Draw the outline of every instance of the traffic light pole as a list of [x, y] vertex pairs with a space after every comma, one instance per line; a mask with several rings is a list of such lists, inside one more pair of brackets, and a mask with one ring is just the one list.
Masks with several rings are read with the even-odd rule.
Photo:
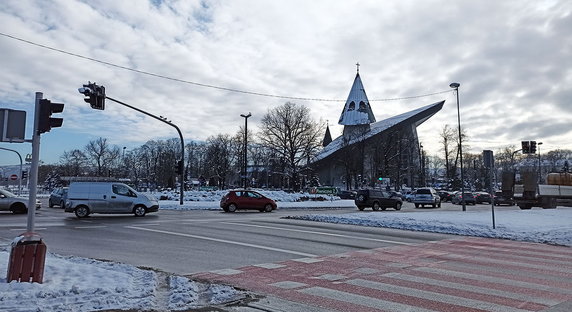
[[40, 121], [40, 101], [43, 97], [43, 93], [39, 92], [35, 92], [35, 107], [34, 122], [32, 138], [32, 158], [29, 176], [29, 196], [27, 216], [27, 232], [34, 232], [35, 215], [36, 207], [37, 182], [38, 172], [40, 141], [39, 123]]
[[[184, 140], [181, 132], [179, 128], [171, 122], [140, 109], [125, 103], [115, 99], [105, 96], [105, 98], [112, 101], [137, 111], [153, 118], [163, 122], [175, 128], [179, 135], [181, 143], [181, 161], [185, 162], [184, 161]], [[183, 205], [184, 189], [184, 170], [181, 170], [180, 175], [180, 205]]]

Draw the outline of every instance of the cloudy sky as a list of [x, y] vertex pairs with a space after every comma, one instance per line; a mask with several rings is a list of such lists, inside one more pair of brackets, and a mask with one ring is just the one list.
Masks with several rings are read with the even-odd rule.
[[[157, 115], [165, 116], [181, 128], [186, 141], [201, 140], [219, 133], [235, 134], [244, 121], [239, 115], [252, 112], [248, 127], [256, 129], [266, 111], [289, 101], [308, 106], [314, 120], [328, 121], [334, 137], [343, 130], [337, 123], [356, 72], [356, 62], [360, 63], [360, 74], [377, 121], [445, 99], [444, 109], [418, 128], [420, 140], [430, 155], [439, 154], [438, 133], [446, 124], [457, 127], [456, 95], [451, 91], [435, 95], [404, 100], [393, 99], [447, 91], [451, 82], [460, 82], [461, 119], [472, 152], [479, 153], [484, 149], [496, 150], [507, 145], [520, 145], [521, 140], [543, 141], [542, 151], [572, 147], [572, 1], [560, 1], [439, 1], [383, 1], [299, 0], [277, 1], [248, 0], [180, 1], [108, 0], [94, 1], [54, 0], [31, 1], [7, 0], [0, 3], [0, 107], [27, 111], [30, 126], [35, 92], [43, 92], [45, 99], [65, 103], [64, 126], [42, 136], [41, 159], [48, 163], [57, 162], [62, 152], [83, 147], [90, 141], [102, 136], [120, 147], [134, 148], [148, 140], [178, 137], [173, 128], [120, 105], [108, 102], [104, 111], [92, 110], [76, 89], [89, 81], [104, 85], [109, 96]], [[0, 143], [0, 147], [16, 149], [24, 155], [32, 151], [29, 143]], [[0, 156], [0, 165], [17, 163], [17, 157], [4, 151]], [[227, 89], [270, 95], [261, 96]], [[31, 136], [31, 125], [25, 135]]]

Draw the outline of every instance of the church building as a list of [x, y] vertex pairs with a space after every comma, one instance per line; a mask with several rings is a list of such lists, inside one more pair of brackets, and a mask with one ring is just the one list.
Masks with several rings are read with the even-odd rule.
[[338, 124], [345, 126], [342, 135], [332, 140], [328, 126], [324, 140], [324, 146], [320, 153], [313, 159], [309, 167], [318, 178], [321, 184], [335, 186], [344, 189], [356, 189], [366, 187], [384, 187], [399, 190], [402, 186], [417, 187], [425, 185], [423, 170], [425, 166], [421, 162], [420, 148], [417, 133], [417, 127], [443, 108], [444, 101], [437, 102], [381, 121], [377, 121], [371, 107], [360, 76], [359, 66], [351, 89], [340, 116]]

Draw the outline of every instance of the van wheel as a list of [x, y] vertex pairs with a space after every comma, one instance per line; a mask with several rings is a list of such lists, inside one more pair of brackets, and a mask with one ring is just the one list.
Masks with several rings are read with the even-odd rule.
[[397, 211], [401, 210], [401, 208], [402, 204], [398, 202], [397, 204], [396, 202], [395, 210], [399, 210]]
[[233, 203], [232, 203], [228, 205], [227, 208], [228, 212], [235, 212], [237, 209], [237, 205]]
[[88, 207], [86, 206], [80, 206], [75, 209], [75, 215], [79, 218], [84, 218], [88, 216], [90, 212]]
[[65, 204], [64, 201], [61, 201], [60, 204], [60, 208], [65, 208]]
[[136, 206], [134, 209], [134, 215], [137, 217], [141, 217], [145, 216], [146, 212], [146, 208], [143, 206]]

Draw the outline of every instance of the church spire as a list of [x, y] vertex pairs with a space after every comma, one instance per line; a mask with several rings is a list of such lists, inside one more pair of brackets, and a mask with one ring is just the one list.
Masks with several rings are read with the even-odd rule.
[[359, 62], [356, 64], [357, 68], [357, 72], [351, 89], [346, 102], [338, 123], [342, 125], [350, 126], [357, 125], [366, 125], [376, 122], [375, 118], [370, 106], [364, 87], [359, 74]]
[[329, 128], [329, 126], [328, 124], [326, 130], [322, 145], [325, 147], [332, 142], [332, 139]]

